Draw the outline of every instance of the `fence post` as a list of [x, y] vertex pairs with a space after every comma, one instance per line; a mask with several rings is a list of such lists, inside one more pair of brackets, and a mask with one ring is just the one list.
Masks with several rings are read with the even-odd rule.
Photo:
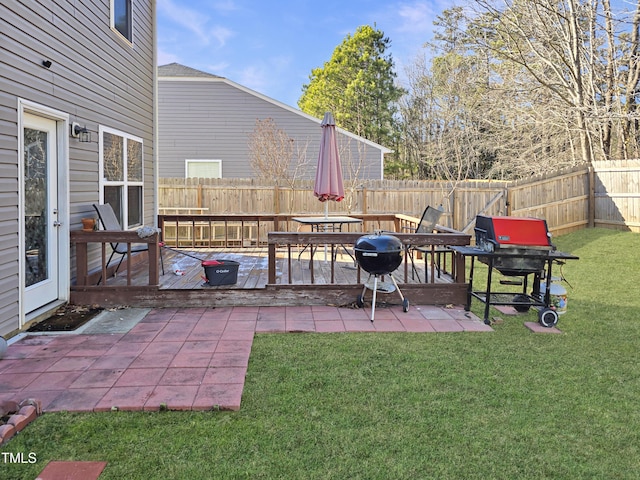
[[279, 188], [279, 187], [280, 186], [276, 185], [274, 187], [273, 193], [274, 197], [273, 201], [274, 205], [274, 213], [277, 215], [281, 213], [280, 210]]
[[362, 189], [362, 212], [363, 214], [367, 214], [368, 213], [367, 200], [367, 189], [368, 188], [364, 187]]
[[594, 228], [595, 224], [595, 170], [591, 164], [588, 169], [588, 225], [587, 223], [588, 228]]
[[457, 210], [456, 206], [457, 202], [457, 187], [454, 187], [451, 192], [449, 203], [450, 207], [452, 223], [451, 228], [455, 229], [457, 230], [462, 223], [458, 221], [457, 216]]

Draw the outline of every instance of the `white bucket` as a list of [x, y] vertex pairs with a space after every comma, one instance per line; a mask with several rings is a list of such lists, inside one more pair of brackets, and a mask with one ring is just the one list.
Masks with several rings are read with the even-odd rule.
[[[558, 315], [566, 313], [568, 300], [567, 296], [567, 292], [565, 288], [560, 284], [554, 282], [555, 278], [552, 278], [552, 282], [550, 286], [550, 306], [555, 308]], [[543, 298], [546, 293], [546, 283], [541, 281], [540, 286], [540, 292]]]

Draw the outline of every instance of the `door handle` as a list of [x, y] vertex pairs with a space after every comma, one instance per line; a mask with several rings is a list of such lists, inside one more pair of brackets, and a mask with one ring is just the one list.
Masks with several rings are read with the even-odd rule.
[[56, 220], [56, 221], [53, 222], [53, 226], [55, 227], [59, 227], [63, 224], [62, 223]]

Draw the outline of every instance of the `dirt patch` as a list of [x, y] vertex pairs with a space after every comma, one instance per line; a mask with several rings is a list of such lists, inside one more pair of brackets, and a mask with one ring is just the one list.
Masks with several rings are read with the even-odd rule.
[[32, 332], [72, 331], [82, 326], [92, 319], [105, 309], [97, 306], [82, 306], [66, 304], [56, 310], [52, 316], [30, 327], [27, 331]]

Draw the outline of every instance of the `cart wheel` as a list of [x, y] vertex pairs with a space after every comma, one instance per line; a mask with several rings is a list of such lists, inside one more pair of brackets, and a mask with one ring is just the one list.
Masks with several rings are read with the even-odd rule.
[[514, 296], [512, 301], [514, 302], [527, 303], [525, 304], [514, 305], [514, 307], [517, 312], [524, 313], [528, 311], [529, 311], [531, 305], [530, 304], [530, 300], [528, 296], [523, 294], [519, 294]]
[[554, 327], [558, 322], [558, 313], [554, 310], [549, 308], [545, 308], [540, 311], [538, 317], [539, 315], [539, 323], [543, 326], [549, 328]]
[[362, 308], [364, 305], [364, 300], [363, 295], [358, 295], [357, 299], [356, 300], [356, 305], [360, 308]]
[[409, 308], [409, 300], [405, 298], [402, 305], [403, 307], [403, 312], [408, 312]]

